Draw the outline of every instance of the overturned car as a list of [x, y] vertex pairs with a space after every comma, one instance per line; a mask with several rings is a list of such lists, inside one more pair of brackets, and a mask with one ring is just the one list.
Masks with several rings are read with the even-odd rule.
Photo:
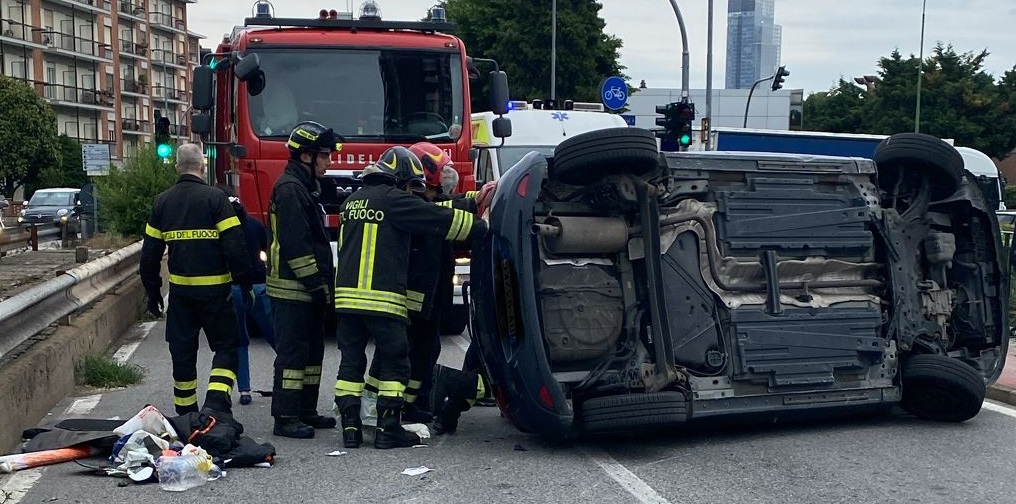
[[634, 431], [723, 415], [788, 415], [896, 407], [925, 419], [959, 422], [977, 415], [987, 388], [1002, 372], [1008, 341], [1008, 266], [993, 210], [967, 174], [957, 150], [937, 138], [912, 133], [892, 136], [879, 145], [875, 159], [713, 152], [659, 153], [652, 132], [635, 128], [616, 128], [579, 135], [559, 144], [552, 159], [532, 152], [502, 176], [490, 209], [491, 234], [473, 246], [471, 327], [503, 414], [519, 429], [557, 439], [588, 433]]

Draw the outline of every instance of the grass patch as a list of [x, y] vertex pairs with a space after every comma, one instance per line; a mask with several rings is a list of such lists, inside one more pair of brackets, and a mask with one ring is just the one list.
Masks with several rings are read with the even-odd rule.
[[87, 240], [82, 244], [90, 249], [103, 250], [115, 250], [127, 247], [137, 241], [137, 238], [125, 236], [117, 233], [106, 232], [97, 234]]
[[138, 383], [144, 378], [145, 370], [136, 364], [122, 364], [109, 357], [90, 355], [84, 358], [80, 365], [80, 377], [84, 385], [99, 388], [110, 388], [130, 386]]

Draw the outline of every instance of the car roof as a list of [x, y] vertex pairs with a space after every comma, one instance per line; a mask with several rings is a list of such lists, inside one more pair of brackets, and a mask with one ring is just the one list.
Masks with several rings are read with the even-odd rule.
[[44, 189], [40, 189], [35, 191], [35, 193], [46, 192], [79, 192], [81, 189], [73, 188], [48, 188]]

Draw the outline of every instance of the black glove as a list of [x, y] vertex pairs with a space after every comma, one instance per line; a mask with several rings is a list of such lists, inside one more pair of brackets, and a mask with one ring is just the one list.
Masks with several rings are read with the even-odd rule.
[[310, 290], [310, 294], [312, 299], [312, 304], [316, 306], [322, 306], [327, 307], [331, 305], [329, 302], [329, 289], [323, 285], [318, 288], [311, 291]]
[[241, 284], [240, 286], [241, 294], [242, 298], [241, 299], [246, 310], [250, 310], [254, 307], [255, 297], [252, 285], [250, 284]]
[[157, 318], [161, 318], [163, 313], [164, 307], [163, 299], [160, 291], [157, 290], [147, 291], [148, 300], [147, 307], [148, 312]]

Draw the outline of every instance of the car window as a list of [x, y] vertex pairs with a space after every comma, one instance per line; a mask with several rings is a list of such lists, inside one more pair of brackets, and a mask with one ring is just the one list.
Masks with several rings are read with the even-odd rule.
[[29, 201], [29, 206], [70, 206], [74, 204], [74, 193], [70, 192], [36, 192]]
[[489, 148], [480, 148], [476, 162], [476, 178], [478, 183], [492, 181], [494, 180], [491, 154]]

